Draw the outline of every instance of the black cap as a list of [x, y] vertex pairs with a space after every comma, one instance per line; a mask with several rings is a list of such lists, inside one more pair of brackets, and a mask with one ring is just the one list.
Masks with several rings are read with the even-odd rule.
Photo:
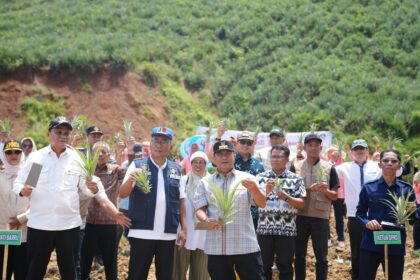
[[321, 143], [322, 143], [322, 139], [316, 134], [315, 133], [311, 133], [307, 135], [306, 135], [304, 139], [304, 144], [306, 144], [310, 141], [312, 140], [316, 140], [320, 142]]
[[11, 151], [14, 150], [18, 151], [22, 151], [22, 147], [21, 142], [15, 139], [11, 139], [7, 141], [6, 141], [3, 147], [3, 152]]
[[137, 155], [141, 155], [142, 153], [142, 147], [141, 143], [136, 142], [134, 145], [133, 150], [134, 154]]
[[269, 134], [269, 138], [270, 137], [274, 135], [281, 136], [279, 137], [284, 137], [284, 134], [282, 130], [277, 128], [273, 129], [272, 129]]
[[213, 148], [214, 154], [215, 154], [223, 150], [225, 150], [229, 151], [234, 152], [234, 145], [229, 141], [223, 140], [215, 143]]
[[95, 126], [91, 126], [87, 128], [86, 131], [87, 135], [94, 133], [100, 134], [103, 135], [103, 132], [99, 127]]
[[63, 116], [58, 116], [60, 117], [57, 117], [52, 120], [51, 121], [49, 125], [48, 131], [52, 131], [50, 130], [60, 125], [66, 125], [71, 131], [73, 128], [70, 121], [68, 120]]

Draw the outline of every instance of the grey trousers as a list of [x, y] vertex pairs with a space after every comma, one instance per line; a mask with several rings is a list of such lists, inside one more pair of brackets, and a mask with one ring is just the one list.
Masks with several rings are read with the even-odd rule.
[[175, 246], [174, 261], [172, 277], [173, 280], [185, 280], [188, 268], [189, 268], [189, 279], [198, 280], [209, 280], [210, 278], [207, 269], [208, 258], [204, 251], [197, 249], [193, 251], [183, 248], [180, 251], [177, 246]]

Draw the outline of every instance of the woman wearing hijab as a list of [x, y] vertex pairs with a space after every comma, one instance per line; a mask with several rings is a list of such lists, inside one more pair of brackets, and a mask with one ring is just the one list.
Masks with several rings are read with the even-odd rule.
[[[17, 196], [13, 191], [13, 183], [16, 178], [22, 162], [22, 147], [20, 142], [12, 139], [5, 142], [2, 155], [4, 164], [4, 170], [0, 171], [0, 230], [22, 230], [22, 242], [20, 246], [9, 246], [7, 273], [6, 279], [10, 280], [13, 274], [15, 280], [25, 279], [27, 271], [26, 242], [27, 229], [26, 225], [27, 219], [27, 212], [29, 205], [29, 199], [24, 197]], [[4, 245], [0, 245], [0, 267], [1, 275], [3, 272], [3, 263]]]
[[30, 153], [37, 151], [37, 148], [34, 140], [30, 137], [26, 137], [21, 140], [21, 143], [24, 156], [24, 158], [22, 159], [26, 160]]
[[204, 252], [204, 248], [206, 236], [206, 230], [194, 230], [196, 221], [195, 214], [195, 209], [193, 208], [192, 201], [196, 189], [202, 178], [208, 177], [208, 174], [206, 168], [208, 161], [207, 155], [203, 152], [197, 151], [190, 156], [191, 172], [187, 174], [189, 175], [183, 176], [180, 183], [185, 192], [186, 196], [185, 202], [186, 204], [186, 216], [188, 228], [186, 244], [184, 248], [175, 249], [173, 275], [172, 279], [177, 280], [186, 280], [186, 273], [189, 267], [189, 279], [200, 280], [206, 280], [210, 279], [207, 269], [207, 256]]

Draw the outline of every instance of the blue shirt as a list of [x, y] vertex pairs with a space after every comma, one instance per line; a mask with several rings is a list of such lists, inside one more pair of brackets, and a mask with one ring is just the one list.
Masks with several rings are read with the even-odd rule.
[[[376, 220], [380, 223], [384, 221], [395, 223], [395, 220], [390, 213], [390, 207], [383, 203], [385, 199], [394, 202], [388, 192], [389, 190], [400, 197], [403, 193], [406, 198], [409, 191], [413, 191], [412, 185], [398, 179], [394, 183], [391, 187], [387, 185], [383, 177], [382, 177], [374, 181], [367, 183], [363, 186], [359, 196], [359, 201], [356, 213], [356, 217], [363, 226], [363, 230], [361, 246], [361, 250], [370, 251], [381, 253], [384, 253], [384, 249], [383, 245], [374, 245], [373, 231], [366, 228], [366, 224], [371, 220]], [[389, 254], [392, 255], [405, 256], [405, 248], [406, 234], [405, 229], [400, 229], [393, 227], [383, 227], [384, 230], [399, 230], [401, 233], [401, 237], [402, 245], [389, 245]], [[408, 201], [415, 201], [414, 191]]]

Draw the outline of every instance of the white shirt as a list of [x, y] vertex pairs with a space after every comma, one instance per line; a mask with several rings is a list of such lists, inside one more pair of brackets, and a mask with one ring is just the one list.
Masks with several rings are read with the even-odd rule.
[[[353, 162], [345, 162], [335, 167], [335, 168], [340, 179], [344, 180], [344, 191], [345, 201], [347, 208], [347, 216], [351, 217], [355, 217], [356, 212], [356, 208], [358, 204], [359, 200], [359, 194], [361, 190], [361, 184], [360, 167], [357, 163]], [[382, 176], [382, 170], [379, 168], [378, 163], [370, 160], [368, 160], [363, 167], [364, 183], [366, 183], [377, 179]]]
[[76, 162], [81, 160], [78, 154], [73, 148], [67, 147], [58, 159], [56, 153], [51, 149], [51, 145], [30, 154], [23, 167], [19, 172], [14, 184], [14, 193], [19, 194], [23, 187], [33, 163], [37, 163], [42, 165], [41, 173], [36, 187], [34, 188], [30, 197], [30, 211], [28, 219], [28, 227], [41, 230], [55, 231], [71, 229], [82, 225], [79, 209], [79, 189], [85, 195], [90, 197], [94, 196], [87, 187], [85, 181], [81, 176], [81, 171]]
[[[167, 164], [167, 160], [160, 168], [153, 160], [151, 156], [150, 158], [152, 162], [158, 169], [157, 192], [154, 221], [153, 230], [139, 229], [130, 229], [128, 235], [130, 237], [142, 239], [161, 240], [174, 240], [177, 238], [177, 234], [166, 233], [164, 232], [165, 226], [166, 206], [166, 202], [164, 180], [163, 171]], [[130, 175], [134, 169], [136, 169], [134, 161], [132, 162], [128, 168], [123, 181], [123, 185], [130, 177]], [[185, 196], [180, 187], [180, 199], [184, 198]], [[135, 184], [133, 181], [132, 188], [133, 188]]]
[[[92, 197], [84, 195], [82, 195], [84, 194], [79, 192], [80, 198], [80, 202], [79, 200], [80, 205], [79, 207], [80, 211], [80, 215], [82, 220], [82, 224], [80, 227], [81, 230], [85, 229], [86, 225], [86, 219], [88, 215], [88, 210]], [[99, 201], [104, 199], [108, 199], [103, 185], [99, 177], [95, 176], [93, 176], [93, 181], [97, 183], [98, 187], [98, 191], [95, 195], [94, 197]]]
[[15, 176], [5, 173], [5, 171], [0, 171], [0, 230], [6, 230], [6, 226], [10, 221], [10, 217], [17, 217], [21, 225], [17, 228], [22, 231], [22, 242], [26, 242], [27, 232], [27, 224], [26, 226], [28, 211], [29, 203], [29, 199], [24, 197], [20, 197], [16, 195], [13, 191], [13, 183]]
[[[189, 250], [194, 250], [198, 249], [205, 250], [206, 234], [206, 230], [195, 230], [195, 210], [193, 206], [191, 201], [189, 199], [187, 195], [184, 200], [186, 208], [187, 234], [187, 238], [185, 248]], [[181, 187], [180, 192], [182, 191], [183, 194], [185, 194], [187, 176], [182, 176], [180, 184]], [[181, 227], [178, 227], [178, 232], [180, 231]]]

